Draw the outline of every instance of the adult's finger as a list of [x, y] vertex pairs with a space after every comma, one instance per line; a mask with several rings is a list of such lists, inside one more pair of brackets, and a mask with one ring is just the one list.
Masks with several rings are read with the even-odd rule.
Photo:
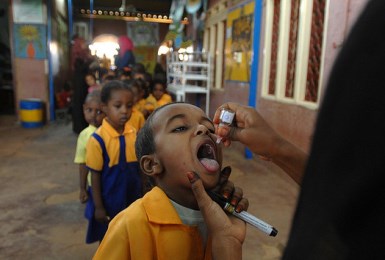
[[203, 184], [198, 174], [194, 172], [189, 172], [188, 171], [187, 176], [191, 184], [192, 190], [197, 201], [198, 205], [202, 212], [204, 212], [210, 205], [214, 203], [213, 202], [206, 192], [204, 188]]

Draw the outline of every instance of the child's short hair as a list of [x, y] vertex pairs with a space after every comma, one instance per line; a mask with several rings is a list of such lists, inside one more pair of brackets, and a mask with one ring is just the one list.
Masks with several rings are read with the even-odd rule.
[[133, 80], [132, 84], [137, 86], [140, 89], [138, 90], [143, 90], [144, 94], [144, 96], [142, 97], [146, 98], [148, 97], [150, 93], [149, 94], [149, 90], [147, 86], [146, 85], [145, 81], [141, 79], [136, 79], [134, 80]]
[[132, 86], [132, 84], [133, 80], [131, 79], [125, 79], [120, 81], [122, 81], [122, 82], [130, 87]]
[[97, 89], [93, 90], [92, 92], [88, 93], [85, 99], [84, 104], [85, 104], [90, 101], [93, 100], [99, 103], [101, 102], [101, 91]]
[[108, 75], [104, 77], [103, 80], [104, 81], [109, 81], [116, 80], [116, 77], [112, 75]]
[[137, 73], [141, 74], [145, 74], [146, 70], [144, 65], [141, 63], [137, 63], [133, 66], [132, 70], [132, 74], [136, 74]]
[[87, 73], [85, 76], [85, 77], [90, 76], [96, 81], [96, 76], [92, 73]]
[[147, 119], [143, 127], [138, 132], [135, 144], [135, 150], [138, 161], [139, 161], [141, 157], [145, 155], [149, 155], [155, 153], [156, 148], [155, 146], [155, 142], [153, 132], [153, 119], [154, 115], [158, 113], [159, 111], [168, 106], [174, 104], [178, 103], [176, 102], [172, 103], [169, 103], [154, 110]]
[[102, 103], [107, 104], [111, 97], [111, 93], [114, 91], [119, 90], [127, 90], [134, 94], [132, 90], [128, 85], [123, 83], [122, 81], [117, 80], [113, 80], [108, 82], [103, 86], [101, 93], [101, 99]]
[[153, 84], [155, 85], [156, 83], [167, 84], [167, 77], [165, 73], [156, 73], [153, 78]]
[[155, 90], [154, 89], [156, 84], [158, 84], [162, 85], [164, 90], [168, 89], [167, 88], [167, 83], [162, 80], [155, 80], [153, 83], [151, 91]]

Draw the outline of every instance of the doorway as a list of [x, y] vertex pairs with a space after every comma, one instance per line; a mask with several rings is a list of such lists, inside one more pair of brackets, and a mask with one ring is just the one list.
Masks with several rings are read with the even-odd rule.
[[15, 112], [14, 90], [13, 85], [12, 67], [11, 58], [10, 41], [9, 22], [9, 18], [8, 14], [9, 10], [8, 5], [6, 1], [0, 3], [0, 24], [3, 26], [0, 26], [0, 114], [14, 114]]

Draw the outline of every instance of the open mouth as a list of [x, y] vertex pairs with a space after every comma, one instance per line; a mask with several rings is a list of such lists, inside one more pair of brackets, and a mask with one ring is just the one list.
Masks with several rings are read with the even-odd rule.
[[220, 168], [219, 164], [216, 159], [216, 150], [214, 146], [214, 144], [208, 143], [203, 143], [199, 148], [197, 154], [198, 159], [203, 166], [206, 170], [211, 172], [215, 172]]

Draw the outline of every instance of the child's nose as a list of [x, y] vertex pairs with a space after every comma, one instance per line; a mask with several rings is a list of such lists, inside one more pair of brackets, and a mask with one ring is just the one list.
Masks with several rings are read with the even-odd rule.
[[196, 130], [196, 135], [200, 135], [204, 134], [208, 135], [210, 132], [208, 128], [206, 126], [202, 125], [198, 125], [197, 129]]

